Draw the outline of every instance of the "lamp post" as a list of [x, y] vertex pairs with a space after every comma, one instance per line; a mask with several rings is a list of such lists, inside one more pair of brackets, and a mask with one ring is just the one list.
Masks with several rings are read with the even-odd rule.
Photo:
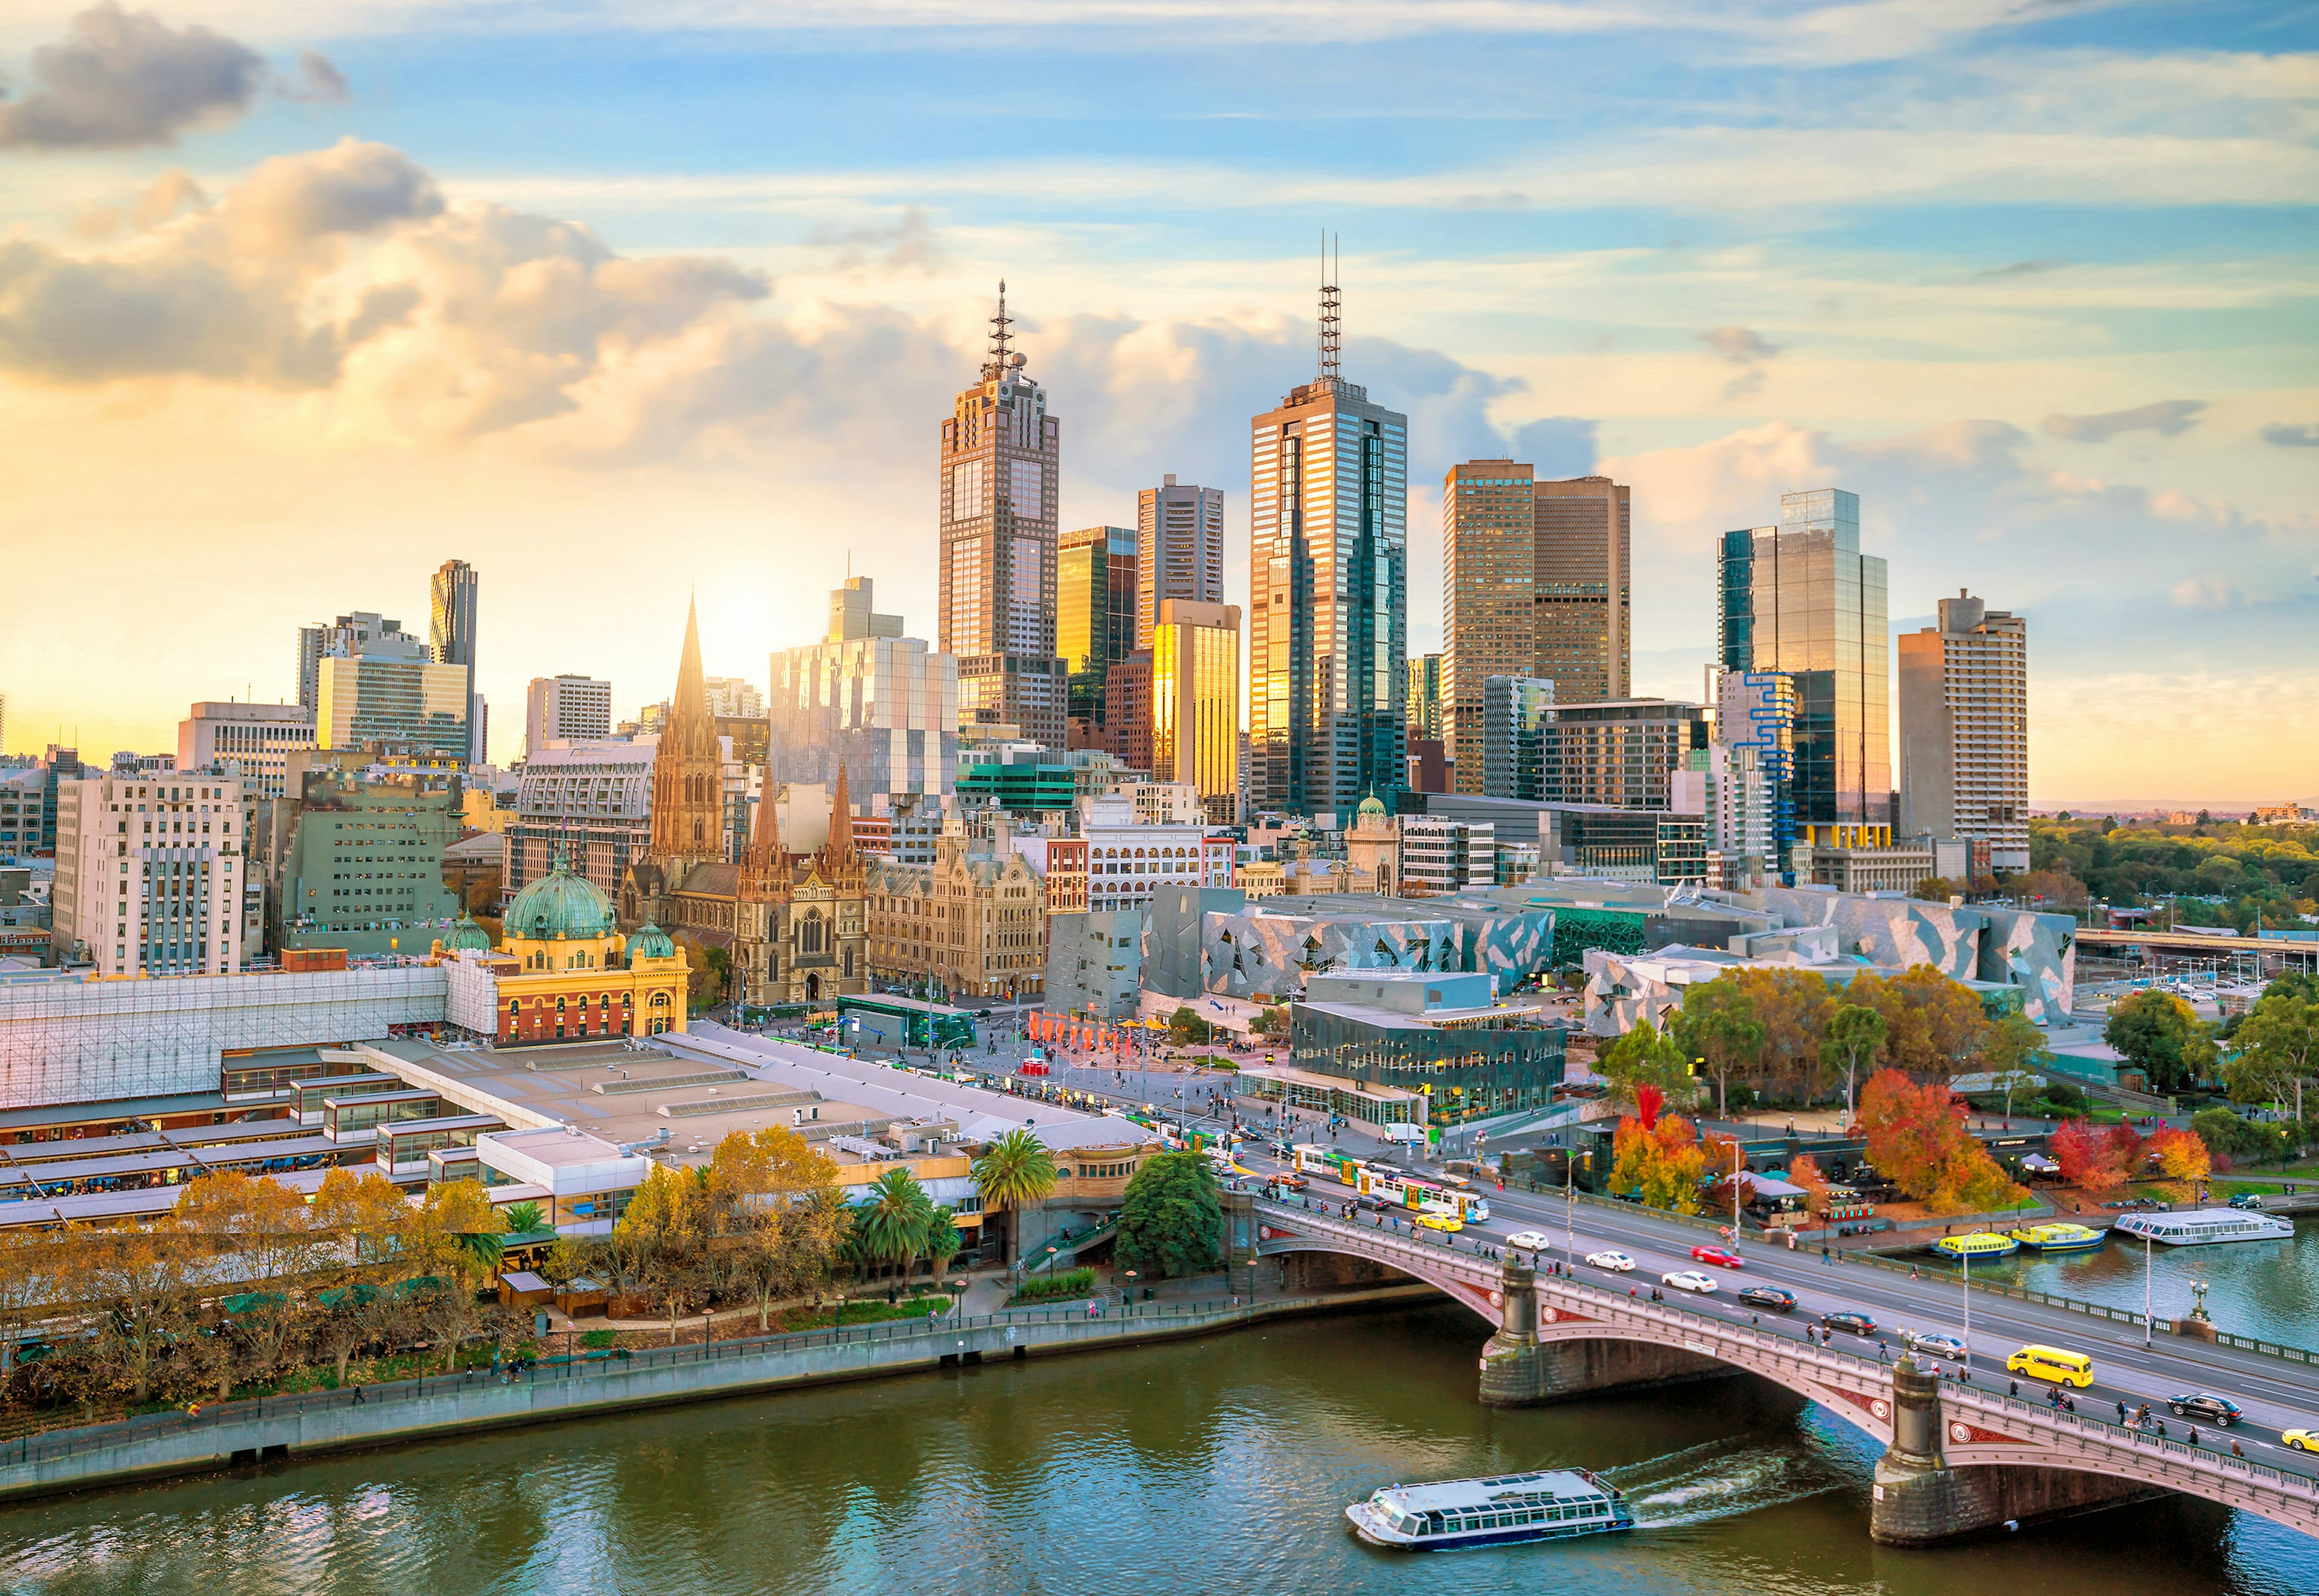
[[2144, 1314], [2145, 1348], [2152, 1347], [2152, 1236], [2145, 1231], [2145, 1310]]

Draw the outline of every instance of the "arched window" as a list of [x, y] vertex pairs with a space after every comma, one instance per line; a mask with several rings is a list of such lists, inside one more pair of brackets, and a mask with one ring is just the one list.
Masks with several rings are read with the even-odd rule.
[[825, 951], [825, 925], [817, 910], [808, 909], [798, 926], [798, 943], [800, 955], [817, 955]]

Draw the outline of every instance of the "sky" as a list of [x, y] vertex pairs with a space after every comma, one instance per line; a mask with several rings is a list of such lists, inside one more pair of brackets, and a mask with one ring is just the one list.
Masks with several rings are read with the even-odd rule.
[[1135, 491], [1169, 472], [1227, 492], [1230, 600], [1246, 595], [1247, 420], [1313, 374], [1320, 237], [1340, 238], [1348, 376], [1411, 418], [1411, 645], [1439, 646], [1439, 480], [1457, 460], [1511, 453], [1552, 475], [1602, 472], [1633, 486], [1637, 690], [1696, 699], [1712, 640], [1715, 536], [1775, 520], [1781, 493], [1836, 485], [1861, 495], [1864, 549], [1889, 559], [1894, 629], [1916, 630], [1960, 587], [2028, 618], [2035, 803], [2319, 799], [2319, 5], [2297, 0], [1106, 0], [1036, 7], [980, 0], [183, 0], [137, 8], [14, 0], [0, 18], [0, 519], [2, 747], [165, 750], [194, 699], [293, 698], [296, 627], [367, 609], [424, 630], [427, 574], [448, 557], [476, 566], [493, 755], [519, 752], [524, 683], [564, 671], [608, 677], [623, 714], [670, 691], [689, 595], [698, 595], [707, 670], [766, 683], [771, 650], [815, 639], [848, 567], [931, 637], [938, 428], [977, 364], [998, 280], [1062, 432], [1061, 525], [1133, 524]]

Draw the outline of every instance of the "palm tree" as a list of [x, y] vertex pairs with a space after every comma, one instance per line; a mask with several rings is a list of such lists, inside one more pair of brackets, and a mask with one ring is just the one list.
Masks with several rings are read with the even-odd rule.
[[869, 1186], [870, 1198], [855, 1209], [855, 1230], [864, 1256], [871, 1260], [900, 1263], [905, 1283], [916, 1257], [924, 1249], [935, 1211], [923, 1186], [907, 1168], [890, 1169]]
[[[1029, 1202], [1043, 1201], [1054, 1189], [1059, 1177], [1051, 1151], [1027, 1130], [1014, 1130], [997, 1139], [971, 1166], [971, 1177], [987, 1210], [996, 1207], [1014, 1217]], [[1019, 1223], [1010, 1220], [1009, 1257], [1018, 1250], [1022, 1240]]]
[[538, 1202], [522, 1201], [510, 1205], [501, 1212], [506, 1235], [524, 1235], [547, 1228], [545, 1213]]

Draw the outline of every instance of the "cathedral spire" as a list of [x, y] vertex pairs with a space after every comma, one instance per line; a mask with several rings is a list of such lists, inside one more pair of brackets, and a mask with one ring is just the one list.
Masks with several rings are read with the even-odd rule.
[[680, 730], [685, 736], [713, 735], [713, 726], [708, 712], [698, 633], [697, 599], [689, 601], [687, 624], [676, 690], [663, 729], [663, 737]]
[[724, 858], [722, 765], [714, 721], [708, 711], [699, 647], [696, 603], [690, 604], [678, 681], [663, 723], [654, 760], [650, 858], [705, 861]]
[[837, 768], [831, 797], [831, 814], [827, 849], [833, 865], [851, 862], [854, 854], [853, 836], [853, 817], [847, 788], [846, 763], [842, 755], [837, 762]]
[[784, 896], [790, 880], [789, 861], [782, 843], [774, 784], [769, 781], [763, 786], [741, 872], [740, 897], [746, 901], [772, 902]]

